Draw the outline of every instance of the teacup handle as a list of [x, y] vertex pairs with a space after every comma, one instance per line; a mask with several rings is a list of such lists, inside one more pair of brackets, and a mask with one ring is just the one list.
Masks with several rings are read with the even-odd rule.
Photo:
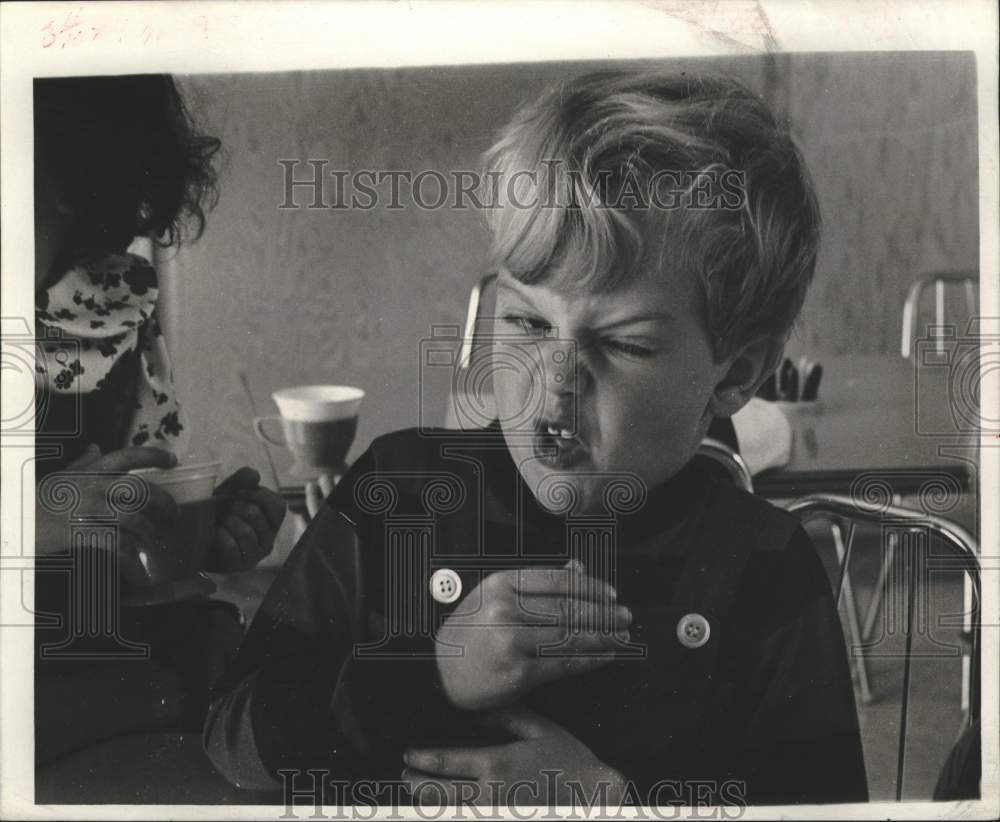
[[280, 440], [272, 438], [267, 432], [264, 426], [268, 422], [273, 421], [281, 423], [281, 416], [271, 415], [273, 416], [254, 417], [253, 424], [254, 429], [258, 437], [269, 444], [279, 447], [286, 447], [286, 442], [282, 439]]

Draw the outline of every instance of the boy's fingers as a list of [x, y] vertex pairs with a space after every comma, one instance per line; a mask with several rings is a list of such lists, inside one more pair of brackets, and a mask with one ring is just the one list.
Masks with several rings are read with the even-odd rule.
[[[601, 657], [612, 657], [616, 649], [623, 641], [627, 641], [629, 635], [626, 628], [618, 627], [613, 631], [591, 626], [573, 626], [571, 630], [564, 625], [538, 627], [524, 627], [517, 630], [513, 642], [514, 646], [521, 655], [535, 662], [547, 662], [552, 659], [561, 659], [565, 656], [597, 654]], [[553, 652], [558, 649], [559, 656], [542, 656]]]
[[608, 631], [627, 628], [631, 623], [632, 616], [629, 609], [614, 602], [602, 602], [566, 596], [535, 596], [519, 597], [518, 606], [527, 618], [549, 616], [553, 615], [559, 617], [559, 625], [577, 630], [593, 630], [604, 629]]
[[171, 452], [160, 448], [140, 446], [117, 449], [104, 455], [89, 465], [92, 470], [111, 473], [128, 471], [143, 468], [171, 468], [177, 466], [177, 456]]
[[559, 649], [566, 654], [564, 658], [573, 659], [588, 658], [606, 661], [610, 661], [614, 654], [622, 645], [630, 640], [630, 633], [625, 629], [620, 629], [614, 632], [592, 632], [582, 631], [564, 636], [566, 644]]
[[521, 595], [570, 595], [577, 598], [615, 600], [618, 594], [611, 585], [604, 581], [580, 573], [569, 568], [527, 568], [503, 573], [508, 574], [513, 589]]
[[321, 474], [318, 481], [319, 485], [319, 489], [325, 499], [327, 497], [333, 492], [334, 486], [333, 478], [327, 474]]
[[485, 775], [493, 748], [488, 747], [456, 747], [452, 748], [428, 749], [414, 749], [406, 751], [402, 757], [408, 767], [436, 776], [440, 776], [472, 778]]

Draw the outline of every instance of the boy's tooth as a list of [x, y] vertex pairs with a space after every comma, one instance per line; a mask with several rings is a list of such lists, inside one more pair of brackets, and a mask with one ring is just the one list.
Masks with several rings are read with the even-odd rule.
[[574, 435], [567, 429], [561, 429], [560, 436], [565, 439], [571, 439]]
[[547, 430], [550, 435], [557, 436], [559, 435], [559, 429], [552, 425], [548, 425]]

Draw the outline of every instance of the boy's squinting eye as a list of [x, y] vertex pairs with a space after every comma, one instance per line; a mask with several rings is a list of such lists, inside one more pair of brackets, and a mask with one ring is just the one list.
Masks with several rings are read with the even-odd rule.
[[521, 333], [542, 337], [547, 335], [552, 330], [552, 326], [546, 321], [540, 318], [521, 315], [505, 314], [501, 318], [504, 323], [514, 328]]
[[637, 344], [622, 340], [612, 339], [607, 339], [603, 341], [604, 346], [613, 352], [630, 358], [639, 359], [643, 359], [651, 357], [655, 352], [651, 349]]

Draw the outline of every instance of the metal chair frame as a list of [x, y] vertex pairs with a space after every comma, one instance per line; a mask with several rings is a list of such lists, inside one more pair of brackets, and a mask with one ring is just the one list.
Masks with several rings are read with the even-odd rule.
[[[933, 284], [935, 291], [935, 328], [940, 329], [945, 325], [945, 285], [950, 284], [962, 284], [964, 288], [967, 308], [970, 317], [976, 314], [976, 295], [979, 279], [978, 272], [969, 270], [931, 272], [923, 275], [911, 284], [904, 302], [903, 309], [901, 351], [903, 357], [909, 359], [912, 352], [914, 330], [921, 297], [926, 288]], [[937, 337], [938, 352], [942, 352], [945, 340], [939, 333]]]
[[[752, 475], [746, 463], [740, 455], [727, 445], [712, 438], [704, 438], [697, 452], [698, 455], [712, 460], [723, 467], [734, 484], [750, 493], [754, 493]], [[861, 646], [870, 636], [871, 627], [874, 623], [874, 603], [868, 614], [870, 619], [867, 632], [863, 631], [859, 623], [858, 609], [850, 574], [845, 571], [843, 582], [843, 593], [845, 601], [849, 632], [854, 646]], [[866, 704], [871, 702], [873, 698], [868, 675], [866, 661], [862, 655], [850, 660], [857, 676], [862, 700]], [[831, 530], [838, 557], [838, 562], [842, 562], [846, 551], [839, 523], [831, 523]], [[883, 575], [886, 569], [883, 564]], [[880, 586], [883, 579], [880, 575]]]
[[750, 493], [754, 493], [752, 475], [744, 459], [728, 445], [713, 438], [705, 437], [697, 450], [698, 455], [708, 458], [723, 467], [735, 485]]
[[473, 287], [471, 291], [467, 308], [466, 318], [461, 347], [459, 353], [459, 370], [467, 369], [471, 361], [476, 333], [476, 328], [479, 318], [482, 295], [491, 282], [497, 278], [497, 272], [490, 272], [483, 276]]
[[[963, 570], [973, 593], [963, 616], [963, 635], [967, 639], [968, 656], [963, 655], [963, 705], [968, 705], [964, 720], [967, 726], [979, 716], [979, 641], [981, 586], [977, 541], [970, 533], [957, 524], [941, 517], [892, 504], [872, 504], [844, 496], [820, 494], [795, 500], [786, 509], [806, 520], [821, 516], [839, 527], [842, 520], [851, 521], [846, 542], [837, 548], [840, 573], [835, 596], [838, 607], [849, 583], [848, 566], [853, 548], [855, 524], [861, 520], [895, 528], [885, 549], [899, 552], [908, 546], [900, 544], [900, 533], [914, 536], [910, 542], [915, 551], [923, 536], [935, 535], [951, 553], [950, 561], [937, 563], [938, 570]], [[896, 801], [902, 800], [911, 664], [915, 596], [917, 581], [917, 562], [910, 562], [907, 575], [907, 608], [904, 633], [905, 640], [903, 680], [897, 760]], [[884, 584], [885, 562], [879, 578], [879, 585]], [[870, 613], [866, 623], [874, 622], [874, 617]]]

